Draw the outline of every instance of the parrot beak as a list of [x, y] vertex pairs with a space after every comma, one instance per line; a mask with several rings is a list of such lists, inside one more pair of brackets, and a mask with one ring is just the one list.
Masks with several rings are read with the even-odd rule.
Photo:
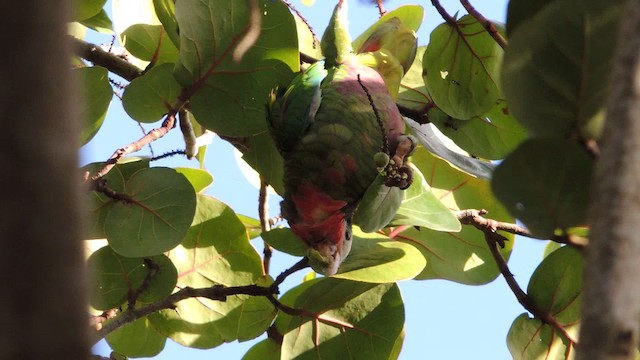
[[336, 274], [341, 264], [347, 257], [352, 247], [352, 238], [351, 225], [350, 221], [344, 220], [344, 230], [342, 234], [342, 238], [336, 244], [330, 241], [326, 241], [319, 244], [314, 248], [310, 248], [307, 252], [311, 267], [316, 271], [328, 276]]

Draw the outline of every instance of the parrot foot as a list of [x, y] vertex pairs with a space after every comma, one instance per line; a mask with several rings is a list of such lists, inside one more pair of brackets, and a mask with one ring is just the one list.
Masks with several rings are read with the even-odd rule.
[[413, 136], [407, 135], [402, 135], [399, 140], [399, 144], [393, 157], [389, 159], [384, 171], [386, 174], [385, 185], [391, 187], [397, 187], [404, 190], [410, 186], [413, 179], [412, 170], [405, 161], [408, 156], [414, 151], [417, 141]]

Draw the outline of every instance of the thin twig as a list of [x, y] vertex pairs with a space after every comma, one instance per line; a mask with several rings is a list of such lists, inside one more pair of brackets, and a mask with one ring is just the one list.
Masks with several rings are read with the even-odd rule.
[[459, 0], [468, 13], [472, 16], [479, 22], [502, 49], [506, 49], [507, 45], [506, 41], [502, 35], [499, 32], [493, 23], [487, 19], [472, 6], [468, 0]]
[[172, 111], [167, 116], [163, 122], [161, 127], [151, 130], [144, 136], [138, 140], [123, 147], [115, 151], [112, 155], [105, 163], [102, 169], [91, 178], [93, 180], [99, 179], [108, 173], [117, 163], [121, 158], [127, 155], [140, 150], [145, 146], [167, 134], [175, 125], [175, 118], [176, 112]]
[[433, 5], [444, 20], [451, 26], [457, 29], [458, 29], [458, 25], [454, 18], [448, 14], [444, 8], [440, 3], [439, 0], [431, 0], [432, 5]]
[[[498, 245], [504, 247], [505, 237], [497, 233], [497, 226], [501, 223], [497, 221], [483, 218], [481, 215], [486, 214], [486, 210], [465, 210], [456, 214], [462, 223], [472, 225], [484, 233], [486, 242], [500, 272], [503, 276], [509, 287], [521, 305], [538, 319], [551, 326], [558, 331], [569, 341], [574, 345], [577, 343], [561, 324], [548, 312], [537, 306], [522, 289], [518, 284], [498, 248]], [[517, 231], [522, 230], [517, 225], [509, 224], [512, 230]]]
[[[586, 246], [588, 241], [584, 238], [573, 235], [556, 235], [548, 239], [541, 239], [535, 236], [527, 229], [516, 224], [503, 222], [485, 218], [482, 216], [488, 213], [486, 210], [467, 209], [456, 212], [455, 215], [462, 223], [472, 225], [481, 230], [485, 228], [493, 229], [493, 231], [499, 230], [518, 235], [540, 240], [550, 240], [555, 242], [572, 246], [576, 248], [581, 249]], [[503, 241], [499, 242], [502, 247], [504, 239]]]
[[128, 300], [128, 308], [134, 308], [138, 299], [142, 293], [148, 290], [152, 280], [157, 274], [160, 268], [155, 262], [148, 258], [146, 258], [143, 260], [148, 273], [146, 273], [142, 283], [137, 289], [129, 289]]
[[386, 12], [383, 6], [383, 0], [375, 0], [377, 7], [381, 18], [382, 17], [384, 16]]
[[[268, 202], [268, 184], [261, 175], [260, 179], [259, 202], [259, 206], [258, 210], [261, 229], [261, 232], [264, 233], [268, 232], [271, 228], [269, 219]], [[269, 275], [270, 264], [273, 252], [272, 247], [264, 240], [263, 263], [264, 273]]]

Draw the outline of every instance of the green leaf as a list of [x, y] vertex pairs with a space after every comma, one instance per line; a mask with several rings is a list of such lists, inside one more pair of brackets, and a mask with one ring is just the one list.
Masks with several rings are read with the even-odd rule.
[[532, 139], [523, 143], [499, 165], [494, 174], [492, 188], [495, 195], [509, 210], [514, 216], [521, 220], [536, 237], [547, 238], [553, 235], [556, 229], [564, 230], [583, 223], [586, 219], [592, 168], [592, 159], [581, 149], [574, 145], [559, 139]]
[[437, 108], [429, 109], [428, 118], [442, 133], [448, 137], [457, 145], [464, 150], [477, 157], [494, 160], [503, 158], [515, 149], [527, 136], [527, 132], [510, 113], [505, 100], [498, 100], [493, 108], [481, 116], [475, 116], [468, 120], [460, 120], [452, 118]]
[[237, 216], [244, 225], [250, 239], [256, 238], [261, 235], [262, 231], [260, 221], [257, 219], [252, 218], [241, 214], [237, 214]]
[[123, 106], [125, 110], [131, 117], [137, 121], [149, 123], [154, 122], [160, 119], [169, 112], [175, 102], [181, 90], [181, 88], [173, 76], [173, 64], [166, 63], [152, 68], [145, 74], [135, 79], [128, 85], [123, 94], [122, 99]]
[[162, 24], [165, 32], [176, 48], [179, 48], [180, 42], [179, 33], [179, 29], [177, 21], [175, 17], [175, 0], [153, 0], [153, 3], [156, 15]]
[[148, 318], [142, 318], [123, 326], [106, 336], [106, 341], [113, 350], [129, 357], [152, 357], [159, 354], [164, 348], [166, 341], [166, 337], [158, 333], [153, 327]]
[[78, 94], [82, 94], [81, 100], [78, 100], [79, 108], [79, 115], [83, 122], [83, 129], [81, 135], [81, 143], [85, 144], [91, 140], [99, 130], [103, 123], [113, 95], [113, 91], [109, 82], [107, 69], [96, 66], [79, 68], [74, 70], [75, 74], [80, 78], [81, 86], [81, 90]]
[[107, 34], [112, 34], [114, 33], [113, 29], [113, 25], [108, 15], [104, 9], [103, 9], [95, 15], [87, 19], [80, 21], [81, 24], [100, 33]]
[[174, 63], [178, 60], [178, 50], [170, 40], [165, 32], [163, 27], [159, 25], [139, 24], [135, 24], [126, 29], [122, 34], [123, 42], [127, 50], [134, 56], [145, 61], [155, 61], [155, 64]]
[[309, 27], [298, 15], [294, 13], [294, 17], [296, 25], [298, 41], [298, 46], [300, 53], [308, 55], [316, 59], [322, 59], [323, 57], [320, 46], [320, 42], [314, 35]]
[[[563, 247], [549, 254], [534, 272], [529, 283], [527, 292], [533, 302], [540, 308], [550, 313], [563, 327], [567, 328], [572, 336], [576, 335], [580, 312], [582, 285], [583, 256], [579, 251], [570, 247]], [[569, 345], [568, 340], [551, 326], [536, 319], [529, 318], [527, 314], [523, 314], [516, 318], [509, 331], [507, 338], [508, 347], [514, 359], [565, 359], [573, 350]]]
[[369, 186], [356, 210], [353, 219], [353, 223], [358, 226], [365, 232], [371, 232], [379, 230], [389, 223], [396, 213], [402, 202], [403, 196], [403, 191], [397, 187], [389, 187], [384, 184], [384, 177], [380, 175], [376, 177], [373, 183]]
[[396, 284], [381, 284], [377, 285], [332, 278], [322, 278], [307, 282], [287, 293], [280, 301], [286, 304], [313, 314], [313, 319], [307, 315], [291, 316], [280, 314], [275, 325], [284, 335], [282, 346], [282, 358], [311, 359], [325, 358], [330, 359], [344, 358], [348, 354], [364, 359], [388, 359], [394, 349], [395, 343], [403, 329], [404, 317], [404, 308], [399, 290]]
[[474, 158], [452, 148], [447, 137], [443, 136], [435, 129], [433, 125], [428, 123], [424, 124], [419, 124], [411, 119], [405, 118], [405, 122], [412, 130], [418, 140], [429, 152], [445, 160], [449, 163], [467, 173], [476, 177], [484, 179], [490, 179], [495, 166], [490, 162]]
[[393, 225], [404, 225], [419, 226], [439, 231], [457, 232], [461, 230], [461, 224], [448, 208], [434, 195], [419, 169], [412, 165], [413, 171], [413, 183], [408, 189], [404, 191], [404, 199], [393, 220]]
[[248, 351], [242, 358], [242, 360], [281, 360], [280, 345], [270, 338], [266, 339], [261, 341], [252, 346]]
[[398, 281], [411, 279], [420, 273], [426, 265], [426, 260], [417, 248], [409, 244], [391, 240], [387, 237], [377, 234], [366, 234], [354, 227], [352, 248], [350, 254], [340, 267], [338, 273], [333, 277], [349, 280], [376, 283], [390, 283]]
[[186, 179], [190, 182], [194, 189], [196, 193], [204, 192], [213, 182], [213, 176], [207, 171], [202, 169], [190, 168], [179, 167], [174, 169], [179, 173], [185, 176]]
[[379, 26], [387, 22], [394, 17], [400, 19], [403, 25], [417, 32], [423, 22], [424, 11], [423, 7], [419, 5], [406, 5], [398, 7], [397, 9], [388, 12], [367, 29], [352, 42], [352, 47], [356, 49], [360, 48], [363, 44], [375, 31]]
[[109, 243], [114, 250], [123, 256], [134, 257], [151, 256], [161, 254], [179, 245], [188, 230], [194, 216], [196, 201], [193, 188], [184, 176], [169, 168], [157, 167], [138, 171], [126, 181], [126, 194], [132, 198], [132, 203], [116, 202], [105, 219], [105, 230]]
[[[416, 229], [412, 227], [404, 226], [388, 233], [392, 239], [406, 242], [418, 248], [427, 260], [427, 266], [415, 279], [431, 279], [435, 278], [446, 279], [466, 284], [485, 284], [499, 275], [498, 269], [487, 245], [483, 233], [470, 226], [464, 226], [460, 232], [444, 232], [423, 228]], [[489, 183], [485, 180], [476, 178], [454, 168], [444, 161], [434, 156], [422, 148], [417, 148], [412, 157], [412, 162], [425, 174], [430, 174], [425, 178], [433, 194], [447, 207], [452, 210], [482, 208], [488, 211], [487, 218], [511, 223], [515, 221], [492, 195]], [[507, 259], [513, 245], [514, 236], [510, 234], [503, 234], [508, 240], [504, 249], [500, 249], [502, 255]]]
[[[86, 210], [88, 210], [88, 215], [85, 220], [83, 239], [96, 239], [107, 238], [104, 229], [104, 222], [107, 215], [113, 204], [113, 200], [102, 194], [94, 191], [86, 192], [87, 197]], [[112, 170], [103, 177], [106, 182], [107, 186], [117, 192], [123, 192], [125, 181], [120, 168], [117, 164]], [[94, 174], [105, 165], [102, 163], [91, 163], [81, 168], [81, 173], [85, 173]]]
[[511, 110], [516, 118], [535, 136], [568, 138], [576, 135], [584, 139], [597, 139], [600, 135], [604, 119], [604, 101], [607, 97], [608, 82], [611, 65], [611, 58], [615, 44], [611, 39], [617, 35], [618, 21], [622, 1], [597, 1], [563, 0], [551, 3], [523, 22], [511, 35], [502, 70], [502, 84]]
[[429, 95], [422, 75], [423, 69], [423, 59], [426, 46], [418, 47], [415, 59], [412, 65], [402, 79], [397, 100], [398, 104], [414, 110], [422, 110], [426, 108], [427, 104], [431, 103], [431, 99]]
[[200, 124], [220, 134], [231, 136], [249, 136], [266, 130], [266, 112], [265, 103], [268, 92], [277, 85], [288, 83], [293, 77], [293, 72], [299, 69], [295, 21], [287, 6], [280, 1], [260, 0], [258, 4], [261, 27], [257, 40], [244, 53], [243, 48], [249, 37], [245, 36], [249, 25], [250, 1], [209, 0], [194, 3], [177, 2], [175, 12], [180, 28], [180, 57], [174, 73], [180, 84], [189, 89], [191, 110]]
[[275, 249], [294, 256], [305, 256], [307, 253], [307, 248], [304, 244], [293, 232], [290, 228], [276, 228], [262, 234], [262, 239]]
[[92, 253], [86, 264], [91, 271], [93, 281], [90, 282], [90, 305], [99, 310], [106, 310], [119, 307], [127, 301], [129, 295], [139, 291], [145, 282], [145, 278], [149, 277], [148, 282], [140, 292], [137, 300], [148, 303], [162, 299], [171, 294], [176, 284], [177, 278], [176, 268], [166, 256], [160, 255], [146, 259], [140, 258], [126, 258], [115, 253], [108, 245]]
[[134, 174], [140, 170], [149, 169], [150, 159], [149, 157], [141, 156], [133, 156], [129, 157], [121, 158], [116, 166], [120, 171], [122, 175], [125, 180], [129, 180]]
[[[169, 252], [169, 256], [177, 267], [179, 275], [177, 286], [181, 288], [188, 286], [198, 288], [216, 285], [241, 286], [259, 282], [262, 275], [262, 267], [261, 258], [249, 242], [244, 226], [231, 209], [222, 202], [204, 195], [197, 195], [198, 205], [193, 224], [182, 244]], [[199, 348], [211, 348], [230, 341], [251, 339], [263, 333], [271, 323], [275, 314], [274, 308], [266, 298], [243, 295], [229, 296], [224, 302], [205, 299], [189, 299], [176, 303], [176, 310], [167, 310], [152, 316], [152, 321], [159, 331], [182, 345]]]
[[257, 171], [278, 194], [283, 195], [284, 191], [283, 179], [284, 169], [283, 160], [268, 132], [264, 132], [251, 137], [248, 142], [248, 151], [245, 152], [242, 157], [253, 169]]
[[103, 8], [107, 0], [75, 0], [74, 3], [75, 6], [74, 9], [73, 21], [80, 21], [88, 19], [98, 14]]
[[499, 71], [502, 62], [503, 50], [484, 29], [482, 25], [473, 17], [468, 14], [456, 21], [457, 27], [453, 27], [447, 23], [440, 24], [431, 34], [429, 45], [424, 53], [423, 66], [426, 86], [432, 99], [439, 108], [452, 117], [465, 120], [487, 112], [501, 96], [501, 91], [499, 87]]

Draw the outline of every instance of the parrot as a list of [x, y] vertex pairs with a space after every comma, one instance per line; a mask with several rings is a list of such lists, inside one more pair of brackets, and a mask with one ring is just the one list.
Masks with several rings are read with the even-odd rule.
[[[375, 68], [361, 62], [353, 50], [346, 17], [347, 7], [346, 0], [339, 0], [321, 41], [321, 48], [324, 59], [314, 63], [292, 80], [288, 86], [276, 88], [270, 93], [267, 104], [267, 121], [270, 134], [283, 159], [284, 165], [284, 191], [280, 214], [287, 220], [292, 231], [308, 248], [307, 256], [313, 269], [327, 276], [334, 275], [349, 253], [352, 245], [352, 229], [353, 217], [364, 194], [380, 173], [380, 154], [389, 162], [403, 138], [404, 122], [395, 102], [383, 78]], [[406, 173], [403, 178], [396, 181], [407, 187]]]

